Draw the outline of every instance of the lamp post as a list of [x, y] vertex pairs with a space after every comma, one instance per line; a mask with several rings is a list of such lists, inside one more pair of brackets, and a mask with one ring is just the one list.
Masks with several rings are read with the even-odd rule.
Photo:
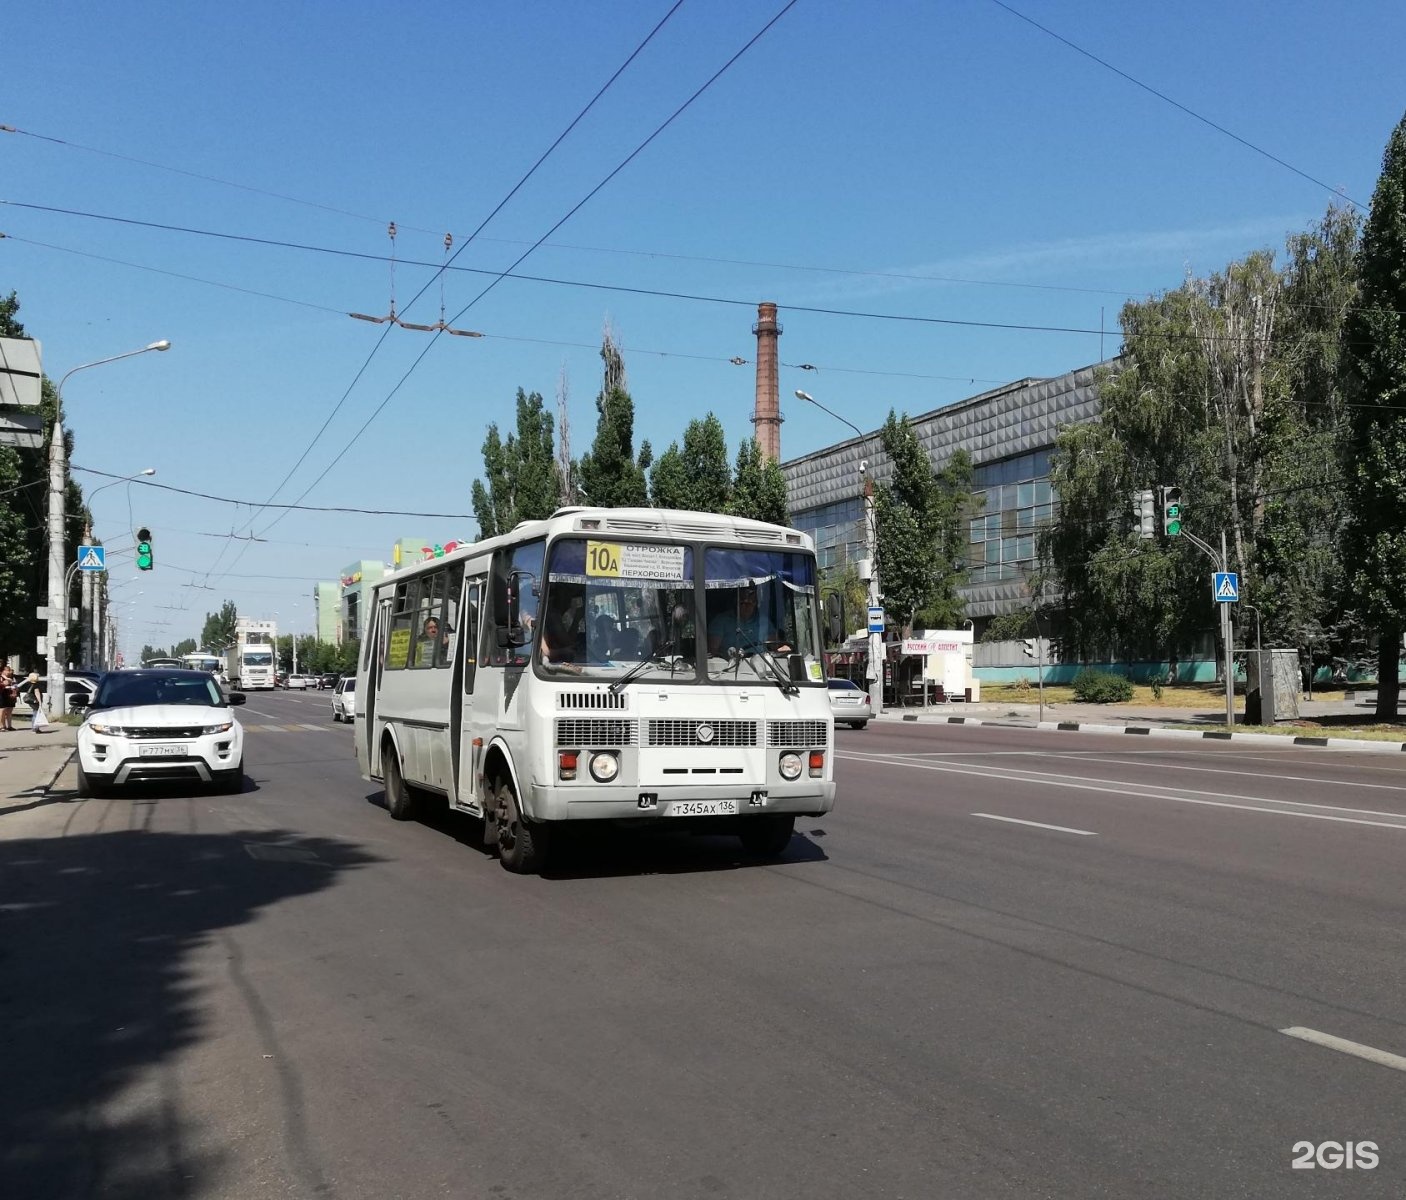
[[[872, 472], [866, 459], [861, 459], [860, 470], [863, 481], [866, 569], [860, 572], [868, 576], [868, 606], [871, 610], [880, 606], [880, 585], [877, 560], [877, 521]], [[883, 633], [870, 631], [869, 635], [868, 670], [869, 691], [872, 711], [877, 715], [883, 711]], [[861, 447], [867, 446], [868, 439], [852, 422], [829, 409], [805, 391], [797, 389], [793, 392], [797, 399], [814, 405], [835, 419], [853, 429], [861, 442]]]
[[58, 407], [51, 438], [48, 516], [49, 545], [48, 582], [49, 606], [45, 645], [48, 662], [48, 694], [51, 711], [56, 715], [63, 715], [67, 709], [65, 693], [65, 646], [68, 611], [68, 598], [65, 584], [64, 521], [65, 510], [66, 452], [62, 419], [62, 395], [64, 385], [73, 373], [152, 351], [164, 351], [170, 348], [169, 340], [159, 340], [139, 349], [73, 367], [61, 377], [56, 388]]

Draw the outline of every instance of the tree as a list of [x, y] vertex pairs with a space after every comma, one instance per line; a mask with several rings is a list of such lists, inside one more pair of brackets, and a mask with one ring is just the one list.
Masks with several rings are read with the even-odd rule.
[[727, 458], [726, 436], [721, 423], [710, 411], [704, 418], [691, 420], [685, 430], [682, 448], [674, 442], [654, 465], [651, 475], [651, 502], [654, 507], [716, 513], [727, 512], [733, 484]]
[[784, 525], [789, 525], [785, 477], [778, 462], [763, 454], [755, 438], [747, 438], [740, 444], [736, 458], [732, 487], [732, 497], [727, 510], [734, 515]]
[[950, 628], [962, 620], [963, 605], [955, 587], [964, 574], [965, 525], [972, 507], [972, 463], [965, 451], [956, 451], [939, 473], [934, 473], [927, 452], [909, 423], [891, 410], [880, 436], [894, 469], [891, 483], [875, 490], [880, 579], [886, 607], [907, 630], [919, 625]]
[[1344, 473], [1348, 481], [1346, 551], [1352, 595], [1378, 633], [1378, 684], [1376, 710], [1377, 719], [1396, 719], [1398, 707], [1401, 634], [1406, 625], [1406, 120], [1404, 116], [1389, 139], [1358, 253], [1359, 290], [1347, 313], [1341, 362], [1343, 387], [1351, 402]]
[[172, 646], [170, 657], [181, 658], [186, 655], [195, 653], [199, 647], [194, 639], [186, 638]]
[[482, 449], [488, 485], [476, 480], [472, 489], [472, 502], [483, 539], [505, 533], [521, 521], [545, 519], [556, 510], [563, 486], [556, 455], [553, 418], [539, 392], [529, 394], [519, 387], [516, 398], [516, 431], [503, 443], [496, 423], [490, 424]]
[[633, 437], [634, 405], [626, 386], [623, 358], [612, 334], [608, 330], [603, 340], [601, 355], [605, 365], [603, 385], [596, 401], [598, 417], [596, 433], [590, 450], [578, 463], [578, 492], [585, 503], [603, 507], [640, 507], [649, 503], [645, 471], [650, 459], [648, 444], [642, 445], [640, 458], [635, 457]]
[[210, 653], [221, 653], [236, 641], [237, 611], [233, 601], [225, 601], [218, 613], [207, 614], [200, 639], [201, 644], [200, 648]]
[[164, 649], [147, 645], [143, 645], [140, 653], [139, 664], [142, 664], [154, 658], [162, 658], [171, 657]]

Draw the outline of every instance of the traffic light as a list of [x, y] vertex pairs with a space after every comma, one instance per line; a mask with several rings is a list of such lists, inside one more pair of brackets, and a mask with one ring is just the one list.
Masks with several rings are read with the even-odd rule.
[[1136, 518], [1138, 537], [1143, 540], [1151, 540], [1155, 537], [1156, 510], [1153, 492], [1149, 488], [1134, 493], [1134, 514]]
[[1163, 534], [1169, 538], [1180, 537], [1182, 530], [1182, 490], [1176, 486], [1159, 487], [1159, 504]]
[[1028, 638], [1024, 640], [1024, 653], [1029, 657], [1034, 658], [1038, 656], [1039, 649], [1037, 640], [1033, 638]]
[[136, 565], [139, 570], [147, 571], [153, 569], [153, 554], [150, 530], [144, 527], [136, 530]]

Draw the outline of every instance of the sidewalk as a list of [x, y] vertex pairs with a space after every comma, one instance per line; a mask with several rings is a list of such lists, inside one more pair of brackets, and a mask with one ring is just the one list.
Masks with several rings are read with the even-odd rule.
[[9, 811], [28, 808], [49, 789], [68, 762], [76, 745], [77, 727], [64, 724], [50, 724], [45, 733], [35, 734], [26, 727], [20, 729], [17, 715], [15, 732], [0, 734], [0, 817]]

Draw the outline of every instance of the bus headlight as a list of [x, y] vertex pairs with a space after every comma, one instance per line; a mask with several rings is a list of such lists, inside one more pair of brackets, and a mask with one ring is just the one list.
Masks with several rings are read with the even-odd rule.
[[779, 761], [779, 770], [782, 777], [789, 781], [794, 781], [800, 777], [803, 767], [801, 756], [795, 752], [786, 752], [781, 755]]
[[606, 752], [597, 752], [591, 756], [589, 766], [591, 775], [597, 782], [606, 783], [612, 782], [619, 773], [619, 759], [615, 754]]

